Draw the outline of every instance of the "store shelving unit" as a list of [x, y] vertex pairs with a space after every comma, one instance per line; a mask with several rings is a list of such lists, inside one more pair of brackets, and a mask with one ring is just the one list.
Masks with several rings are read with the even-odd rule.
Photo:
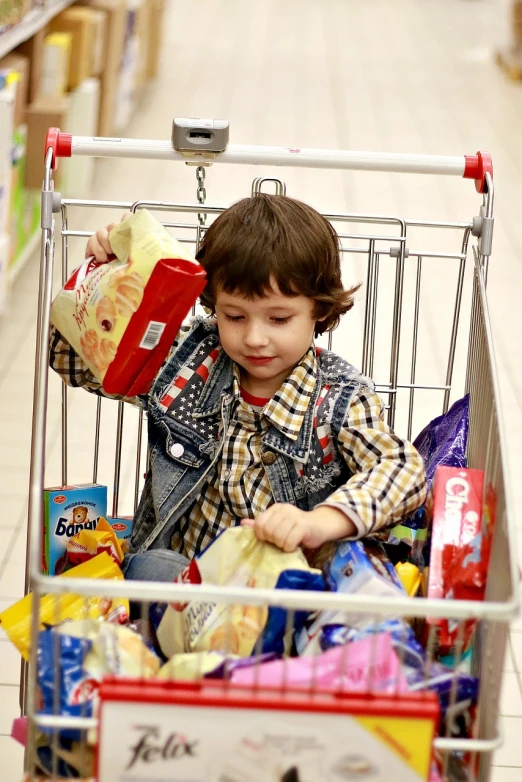
[[22, 21], [4, 32], [0, 32], [0, 58], [12, 51], [15, 47], [29, 39], [42, 28], [46, 25], [58, 14], [67, 7], [72, 4], [73, 0], [48, 0], [43, 4], [33, 9], [24, 17]]

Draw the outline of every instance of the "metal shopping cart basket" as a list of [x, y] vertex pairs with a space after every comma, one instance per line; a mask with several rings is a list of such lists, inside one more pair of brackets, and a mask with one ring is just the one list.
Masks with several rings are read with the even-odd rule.
[[[416, 780], [429, 778], [433, 745], [444, 778], [487, 781], [492, 753], [502, 742], [497, 730], [499, 692], [509, 622], [517, 613], [517, 574], [493, 347], [485, 292], [493, 229], [493, 185], [491, 161], [486, 153], [463, 157], [378, 154], [322, 150], [240, 146], [219, 142], [225, 124], [178, 122], [175, 142], [67, 136], [55, 129], [48, 133], [42, 199], [42, 244], [31, 464], [27, 588], [32, 590], [31, 638], [38, 637], [40, 600], [47, 593], [125, 597], [139, 603], [145, 619], [151, 604], [180, 601], [218, 602], [229, 607], [244, 605], [284, 609], [289, 630], [298, 612], [331, 610], [378, 624], [390, 616], [418, 622], [427, 617], [445, 617], [458, 627], [457, 639], [462, 638], [466, 621], [477, 620], [470, 671], [481, 679], [473, 726], [465, 735], [453, 729], [469, 707], [457, 684], [457, 673], [467, 665], [456, 642], [444, 730], [436, 735], [433, 699], [422, 692], [374, 693], [371, 680], [354, 695], [321, 692], [312, 670], [306, 690], [294, 691], [283, 673], [278, 688], [267, 690], [255, 676], [247, 691], [232, 687], [229, 676], [207, 685], [113, 680], [101, 685], [101, 710], [72, 716], [60, 711], [60, 653], [56, 652], [54, 713], [39, 713], [36, 643], [32, 643], [30, 664], [23, 677], [23, 702], [29, 721], [27, 779], [35, 779], [46, 764], [38, 752], [44, 734], [49, 744], [47, 773], [56, 779], [70, 771], [69, 759], [76, 751], [76, 775], [106, 782], [120, 780], [331, 780]], [[463, 222], [445, 222], [363, 214], [327, 213], [341, 238], [343, 263], [352, 263], [363, 280], [365, 305], [357, 328], [351, 326], [349, 359], [376, 380], [391, 425], [409, 438], [466, 391], [470, 394], [469, 466], [485, 470], [486, 484], [496, 492], [496, 522], [485, 602], [345, 596], [339, 593], [235, 588], [49, 577], [41, 574], [42, 498], [46, 468], [46, 423], [48, 403], [48, 334], [56, 238], [61, 237], [63, 282], [69, 277], [69, 241], [91, 235], [80, 222], [86, 212], [94, 227], [103, 223], [92, 217], [96, 209], [135, 210], [144, 207], [156, 212], [177, 237], [196, 248], [209, 222], [225, 208], [204, 202], [206, 166], [226, 163], [461, 176], [474, 180], [480, 196], [478, 216]], [[61, 484], [71, 481], [71, 446], [78, 434], [93, 447], [89, 456], [93, 480], [111, 484], [113, 517], [138, 503], [146, 458], [143, 414], [121, 403], [85, 395], [71, 405], [72, 391], [62, 387]], [[53, 174], [59, 158], [73, 155], [153, 159], [197, 165], [198, 203], [116, 202], [61, 198], [53, 189]], [[442, 288], [450, 314], [436, 321], [436, 334], [426, 324], [424, 307], [436, 286]], [[272, 175], [253, 180], [253, 194], [268, 186], [285, 193], [285, 183]], [[437, 643], [430, 630], [423, 670], [427, 679]], [[65, 731], [77, 731], [80, 748], [61, 742]], [[343, 345], [342, 324], [325, 344]], [[89, 763], [92, 743], [98, 746], [98, 763], [94, 772]], [[79, 416], [75, 408], [92, 402], [94, 406]], [[343, 664], [349, 667], [351, 650], [347, 644]], [[374, 638], [370, 659], [379, 654]]]

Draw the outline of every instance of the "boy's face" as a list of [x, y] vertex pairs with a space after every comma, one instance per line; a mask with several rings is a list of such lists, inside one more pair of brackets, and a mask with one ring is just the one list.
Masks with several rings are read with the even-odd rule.
[[312, 340], [316, 321], [313, 317], [314, 301], [302, 295], [291, 297], [282, 295], [275, 284], [269, 294], [256, 299], [248, 299], [238, 294], [230, 294], [217, 289], [215, 308], [221, 343], [228, 356], [240, 366], [243, 387], [253, 395], [266, 398], [272, 397], [308, 349]]

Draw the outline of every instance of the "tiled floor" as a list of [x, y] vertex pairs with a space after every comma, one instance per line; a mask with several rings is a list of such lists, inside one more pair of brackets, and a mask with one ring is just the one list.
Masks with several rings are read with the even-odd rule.
[[[521, 171], [522, 86], [506, 81], [493, 64], [493, 48], [501, 37], [500, 0], [327, 0], [201, 0], [197, 3], [172, 3], [166, 27], [160, 78], [148, 91], [126, 134], [134, 137], [168, 138], [173, 115], [228, 117], [233, 143], [453, 154], [474, 153], [478, 147], [493, 152], [497, 190], [495, 240], [489, 280], [489, 296], [507, 438], [508, 472], [512, 483], [516, 536], [522, 553], [522, 496], [520, 444], [522, 433], [522, 374], [520, 356], [522, 270]], [[22, 594], [34, 352], [37, 267], [35, 259], [18, 279], [8, 311], [0, 323], [0, 610]], [[443, 220], [469, 220], [479, 206], [471, 184], [442, 178], [291, 170], [283, 173], [291, 193], [327, 211], [373, 212]], [[99, 198], [194, 200], [195, 170], [152, 162], [101, 161], [97, 165], [94, 193]], [[507, 741], [494, 757], [493, 782], [515, 782], [522, 778], [522, 621], [513, 624], [501, 700], [501, 725]], [[0, 631], [0, 752], [3, 782], [20, 782], [22, 751], [8, 736], [12, 719], [18, 712], [19, 659]], [[215, 167], [208, 172], [208, 201], [225, 204], [247, 193], [256, 168]], [[59, 382], [51, 380], [47, 484], [58, 483]], [[436, 358], [438, 333], [447, 321], [445, 289], [434, 285], [426, 324]], [[83, 410], [79, 429], [71, 434], [71, 443], [81, 456], [90, 433], [92, 407], [82, 394], [72, 399], [73, 411]], [[71, 480], [90, 480], [78, 467]], [[349, 352], [350, 331], [341, 332]]]

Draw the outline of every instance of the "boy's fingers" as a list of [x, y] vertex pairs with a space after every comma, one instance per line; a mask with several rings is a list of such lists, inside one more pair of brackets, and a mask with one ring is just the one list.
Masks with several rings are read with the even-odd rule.
[[106, 263], [109, 259], [108, 254], [98, 240], [97, 236], [92, 236], [87, 245], [85, 253], [85, 257], [87, 258], [93, 255], [98, 263]]
[[283, 543], [281, 547], [285, 552], [289, 553], [295, 551], [301, 543], [303, 537], [302, 533], [302, 529], [298, 525], [294, 525], [290, 530]]
[[243, 526], [252, 528], [255, 527], [255, 520], [246, 518], [241, 520], [240, 525]]

